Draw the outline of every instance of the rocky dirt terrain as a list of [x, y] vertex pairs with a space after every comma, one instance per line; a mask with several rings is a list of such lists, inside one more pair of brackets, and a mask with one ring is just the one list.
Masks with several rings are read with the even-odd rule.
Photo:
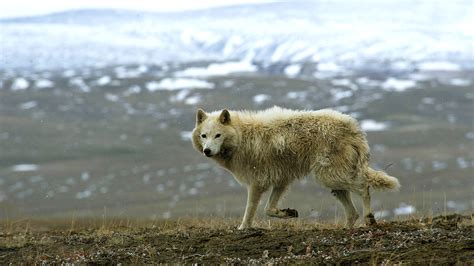
[[117, 219], [57, 221], [31, 221], [3, 222], [0, 238], [0, 264], [39, 263], [238, 263], [284, 263], [389, 264], [395, 263], [412, 264], [469, 264], [474, 262], [474, 220], [472, 216], [454, 215], [389, 222], [381, 221], [377, 226], [369, 227], [361, 226], [354, 229], [345, 229], [332, 223], [316, 224], [308, 220], [260, 221], [255, 229], [241, 231], [235, 230], [239, 221], [212, 218], [171, 221], [163, 220], [148, 222], [129, 221]]

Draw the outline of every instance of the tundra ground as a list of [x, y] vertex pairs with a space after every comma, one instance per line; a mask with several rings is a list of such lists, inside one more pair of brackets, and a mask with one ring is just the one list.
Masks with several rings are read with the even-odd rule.
[[91, 220], [83, 219], [75, 221], [58, 220], [54, 221], [27, 220], [15, 222], [3, 222], [0, 237], [0, 264], [37, 263], [275, 263], [288, 262], [293, 263], [378, 264], [395, 263], [422, 264], [426, 263], [441, 264], [468, 264], [474, 262], [474, 221], [472, 216], [451, 215], [391, 222], [381, 221], [377, 226], [346, 229], [331, 223], [317, 224], [308, 220], [273, 220], [257, 222], [257, 228], [240, 231], [236, 229], [238, 221], [212, 218], [204, 219], [188, 219], [175, 221], [159, 220], [147, 222], [118, 219], [104, 220]]

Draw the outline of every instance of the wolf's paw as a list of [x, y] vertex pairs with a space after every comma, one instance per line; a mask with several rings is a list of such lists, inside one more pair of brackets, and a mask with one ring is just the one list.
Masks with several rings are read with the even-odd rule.
[[244, 230], [250, 228], [249, 226], [242, 224], [238, 227], [238, 230]]
[[373, 226], [377, 224], [376, 220], [375, 219], [373, 214], [371, 213], [369, 213], [369, 214], [365, 216], [365, 222], [367, 226]]
[[289, 209], [289, 208], [287, 209], [276, 209], [266, 210], [266, 214], [271, 217], [281, 218], [284, 219], [289, 218], [293, 218], [298, 217], [298, 211], [294, 209]]
[[269, 215], [271, 216], [285, 219], [290, 218], [297, 218], [298, 216], [298, 212], [296, 209], [292, 209], [289, 208], [285, 209], [281, 209], [277, 210], [277, 214], [275, 215]]
[[348, 216], [346, 222], [346, 227], [349, 228], [353, 228], [355, 223], [359, 217], [360, 216], [356, 213], [353, 214]]
[[280, 210], [286, 213], [288, 218], [296, 218], [300, 215], [298, 215], [298, 211], [296, 209], [292, 209], [288, 208], [286, 209]]

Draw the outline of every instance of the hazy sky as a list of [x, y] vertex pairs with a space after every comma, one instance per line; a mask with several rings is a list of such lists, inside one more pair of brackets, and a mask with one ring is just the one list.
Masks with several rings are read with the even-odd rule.
[[110, 8], [125, 9], [140, 10], [162, 12], [168, 12], [186, 10], [204, 9], [214, 7], [250, 3], [274, 2], [266, 0], [197, 0], [195, 1], [189, 0], [106, 0], [0, 0], [0, 18], [24, 16], [44, 14], [66, 10], [88, 8]]

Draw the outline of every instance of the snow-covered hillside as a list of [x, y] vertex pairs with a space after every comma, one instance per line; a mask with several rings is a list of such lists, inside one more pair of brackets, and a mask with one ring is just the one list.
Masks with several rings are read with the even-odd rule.
[[0, 20], [0, 69], [47, 69], [134, 63], [151, 64], [164, 61], [227, 60], [241, 60], [258, 62], [264, 66], [281, 62], [286, 63], [317, 62], [321, 71], [336, 71], [356, 69], [407, 71], [427, 67], [431, 70], [473, 69], [474, 6], [470, 0], [455, 1], [359, 1], [277, 2], [264, 4], [236, 6], [199, 11], [160, 14], [132, 11], [104, 10], [81, 10], [36, 17]]

